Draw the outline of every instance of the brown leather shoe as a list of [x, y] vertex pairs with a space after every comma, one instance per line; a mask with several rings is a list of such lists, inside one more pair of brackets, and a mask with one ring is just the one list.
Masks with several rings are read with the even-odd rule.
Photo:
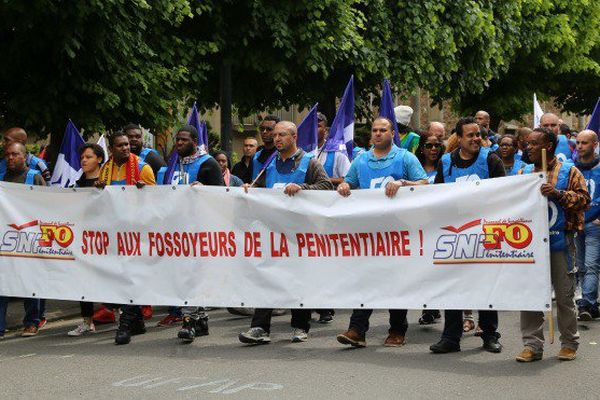
[[341, 334], [337, 335], [337, 341], [342, 344], [352, 345], [353, 347], [362, 348], [366, 347], [366, 343], [365, 336], [360, 334], [354, 330], [351, 329]]
[[576, 350], [570, 348], [562, 347], [558, 354], [558, 359], [562, 361], [570, 361], [575, 359], [576, 357]]
[[526, 347], [516, 356], [516, 361], [521, 362], [531, 362], [541, 360], [543, 355], [543, 352], [536, 352], [531, 349], [532, 348]]
[[404, 345], [405, 343], [405, 336], [400, 335], [393, 332], [389, 334], [384, 343], [384, 346], [389, 347], [400, 347]]

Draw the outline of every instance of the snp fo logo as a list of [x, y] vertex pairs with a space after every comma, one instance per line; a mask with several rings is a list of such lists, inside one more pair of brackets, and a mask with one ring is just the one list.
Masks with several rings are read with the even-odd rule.
[[535, 262], [533, 249], [529, 248], [533, 238], [532, 232], [529, 226], [530, 221], [521, 219], [513, 220], [489, 221], [478, 219], [466, 223], [458, 228], [451, 226], [441, 227], [447, 232], [438, 237], [434, 254], [434, 264], [530, 264]]
[[63, 223], [46, 223], [36, 220], [19, 225], [15, 224], [8, 224], [9, 230], [4, 231], [0, 245], [0, 256], [65, 260], [75, 260], [73, 254], [69, 247], [73, 243], [74, 235], [72, 229], [73, 224]]

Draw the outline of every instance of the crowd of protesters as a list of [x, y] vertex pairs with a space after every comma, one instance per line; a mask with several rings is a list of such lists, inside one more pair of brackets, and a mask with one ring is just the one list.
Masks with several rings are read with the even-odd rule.
[[[242, 158], [232, 167], [229, 154], [219, 151], [211, 155], [200, 146], [197, 129], [189, 125], [179, 128], [175, 136], [176, 163], [169, 168], [157, 151], [143, 146], [141, 127], [131, 123], [109, 137], [109, 159], [98, 144], [87, 144], [80, 148], [80, 160], [83, 174], [75, 186], [103, 188], [108, 185], [134, 185], [141, 189], [146, 185], [165, 184], [242, 186], [246, 192], [254, 187], [271, 188], [292, 196], [303, 190], [335, 190], [342, 196], [350, 196], [354, 190], [381, 189], [383, 195], [393, 198], [401, 186], [451, 183], [494, 178], [542, 171], [544, 165], [542, 154], [544, 148], [547, 155], [547, 183], [542, 185], [541, 192], [558, 211], [551, 225], [551, 280], [555, 295], [561, 346], [559, 360], [574, 360], [579, 342], [577, 319], [588, 321], [600, 317], [598, 305], [598, 285], [600, 265], [600, 206], [595, 188], [600, 184], [600, 163], [597, 133], [587, 130], [574, 134], [552, 113], [543, 114], [537, 129], [520, 128], [515, 134], [498, 135], [490, 129], [490, 114], [481, 110], [473, 117], [461, 118], [450, 133], [441, 122], [432, 122], [421, 132], [409, 128], [413, 110], [405, 105], [395, 108], [395, 121], [380, 117], [372, 121], [369, 145], [355, 149], [352, 161], [344, 151], [327, 151], [324, 146], [328, 133], [328, 118], [318, 113], [318, 145], [314, 152], [308, 153], [297, 146], [297, 126], [270, 114], [263, 118], [258, 127], [262, 146], [253, 136], [244, 139]], [[483, 350], [494, 353], [501, 353], [498, 312], [480, 309], [476, 322], [472, 310], [445, 310], [443, 331], [440, 340], [429, 348], [434, 353], [459, 352], [462, 334], [473, 330], [483, 340]], [[127, 345], [133, 335], [146, 333], [145, 320], [152, 316], [151, 306], [104, 304], [94, 312], [94, 303], [81, 302], [81, 324], [67, 333], [70, 337], [95, 333], [95, 323], [119, 321], [114, 343]], [[27, 135], [22, 128], [10, 128], [3, 135], [4, 158], [0, 163], [0, 181], [32, 185], [45, 185], [51, 175], [44, 161], [28, 153], [25, 147]], [[186, 343], [209, 333], [206, 309], [199, 307], [170, 307], [168, 315], [159, 322], [159, 327], [181, 324], [176, 336]], [[526, 362], [541, 360], [543, 353], [543, 330], [544, 314], [540, 312], [521, 312], [520, 323], [524, 348], [516, 357], [517, 361]], [[249, 330], [239, 334], [239, 341], [248, 344], [270, 343], [271, 316], [284, 314], [285, 310], [259, 309], [229, 309], [232, 313], [252, 316]], [[358, 309], [352, 312], [347, 330], [336, 337], [339, 343], [364, 348], [372, 310]], [[22, 336], [34, 336], [45, 323], [43, 299], [23, 299], [25, 313]], [[405, 345], [408, 326], [406, 310], [389, 310], [389, 331], [383, 345], [397, 347]], [[308, 341], [312, 310], [294, 308], [291, 312], [292, 342]], [[424, 310], [418, 322], [423, 325], [431, 324], [442, 318], [440, 310]], [[0, 297], [0, 337], [4, 338], [8, 297]], [[334, 317], [334, 309], [317, 310], [319, 323], [330, 323]], [[576, 300], [575, 287], [581, 288], [581, 298]], [[399, 136], [399, 146], [393, 143], [395, 135]], [[394, 132], [394, 121], [399, 132]]]

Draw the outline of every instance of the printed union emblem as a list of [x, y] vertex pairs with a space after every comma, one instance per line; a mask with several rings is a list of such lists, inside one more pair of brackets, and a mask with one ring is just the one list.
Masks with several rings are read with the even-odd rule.
[[0, 256], [64, 260], [75, 260], [73, 253], [69, 247], [72, 243], [74, 239], [72, 224], [66, 223], [58, 223], [52, 222], [48, 223], [37, 220], [34, 220], [20, 225], [14, 224], [7, 225], [10, 229], [4, 232], [0, 246]]
[[529, 248], [534, 236], [529, 225], [530, 221], [522, 219], [512, 220], [486, 221], [478, 219], [466, 223], [460, 227], [446, 226], [441, 228], [449, 232], [438, 236], [434, 253], [434, 264], [531, 264], [535, 262], [533, 249]]

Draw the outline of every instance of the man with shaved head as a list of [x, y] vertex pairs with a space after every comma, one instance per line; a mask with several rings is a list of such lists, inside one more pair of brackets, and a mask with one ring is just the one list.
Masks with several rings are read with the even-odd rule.
[[[13, 127], [5, 131], [3, 137], [3, 148], [6, 149], [9, 144], [17, 142], [26, 145], [28, 138], [26, 131], [22, 128], [18, 127]], [[51, 176], [48, 168], [44, 161], [30, 153], [26, 153], [26, 162], [29, 168], [39, 170], [43, 178], [49, 183]], [[6, 164], [4, 159], [0, 163], [0, 173], [6, 170]]]
[[576, 254], [579, 279], [582, 291], [582, 298], [577, 302], [579, 319], [583, 321], [589, 321], [600, 316], [598, 305], [598, 285], [600, 266], [600, 159], [595, 152], [598, 145], [598, 136], [594, 131], [584, 130], [579, 133], [576, 140], [578, 156], [576, 162], [576, 166], [581, 172], [585, 179], [591, 200], [590, 208], [585, 212], [584, 221], [585, 225], [583, 230], [576, 235]]
[[569, 142], [568, 138], [564, 135], [560, 134], [560, 127], [561, 121], [558, 116], [552, 113], [544, 113], [540, 119], [540, 127], [548, 129], [553, 132], [557, 136], [558, 140], [557, 145], [555, 151], [555, 156], [562, 162], [568, 161], [572, 162], [573, 151], [575, 150], [575, 146]]
[[[41, 176], [39, 171], [28, 168], [26, 162], [27, 152], [25, 146], [19, 141], [15, 141], [9, 143], [4, 149], [5, 170], [0, 171], [0, 181], [32, 185], [45, 186], [45, 181]], [[38, 326], [40, 322], [40, 299], [29, 298], [24, 300], [25, 316], [23, 320], [24, 329], [21, 335], [25, 337], [35, 336], [38, 331]], [[1, 296], [0, 299], [0, 340], [4, 337], [6, 326], [6, 314], [9, 298]]]
[[478, 125], [486, 131], [488, 139], [494, 144], [496, 143], [496, 133], [491, 130], [490, 125], [490, 117], [489, 113], [483, 110], [481, 110], [476, 113], [474, 118]]
[[[386, 118], [379, 117], [372, 122], [371, 137], [372, 148], [353, 160], [350, 169], [343, 182], [337, 188], [338, 193], [344, 197], [349, 197], [354, 189], [379, 189], [382, 194], [390, 198], [395, 197], [400, 187], [427, 184], [427, 174], [414, 154], [407, 149], [398, 147], [392, 142], [395, 134], [392, 122]], [[339, 343], [361, 348], [366, 346], [366, 334], [369, 329], [369, 321], [373, 309], [354, 309], [350, 318], [348, 330], [336, 336]], [[393, 347], [399, 347], [405, 345], [405, 336], [408, 328], [407, 315], [407, 309], [389, 309], [389, 316], [390, 327], [388, 331], [388, 335], [384, 342], [384, 346]]]
[[[321, 163], [311, 154], [306, 153], [302, 149], [297, 147], [297, 128], [294, 123], [287, 121], [282, 121], [275, 124], [272, 131], [273, 144], [277, 152], [275, 157], [265, 160], [263, 171], [258, 178], [255, 186], [270, 188], [276, 190], [282, 190], [287, 196], [293, 196], [303, 190], [333, 190], [333, 186]], [[270, 342], [270, 331], [273, 309], [256, 309], [251, 324], [250, 330], [239, 334], [240, 342], [248, 344], [266, 344]], [[294, 343], [307, 341], [310, 327], [311, 309], [291, 309], [292, 317], [291, 324], [293, 331], [291, 339]], [[248, 192], [251, 184], [244, 184], [244, 189]]]
[[436, 136], [440, 143], [443, 143], [446, 135], [445, 126], [443, 123], [435, 121], [434, 121], [429, 124], [428, 131], [429, 135], [427, 136]]

